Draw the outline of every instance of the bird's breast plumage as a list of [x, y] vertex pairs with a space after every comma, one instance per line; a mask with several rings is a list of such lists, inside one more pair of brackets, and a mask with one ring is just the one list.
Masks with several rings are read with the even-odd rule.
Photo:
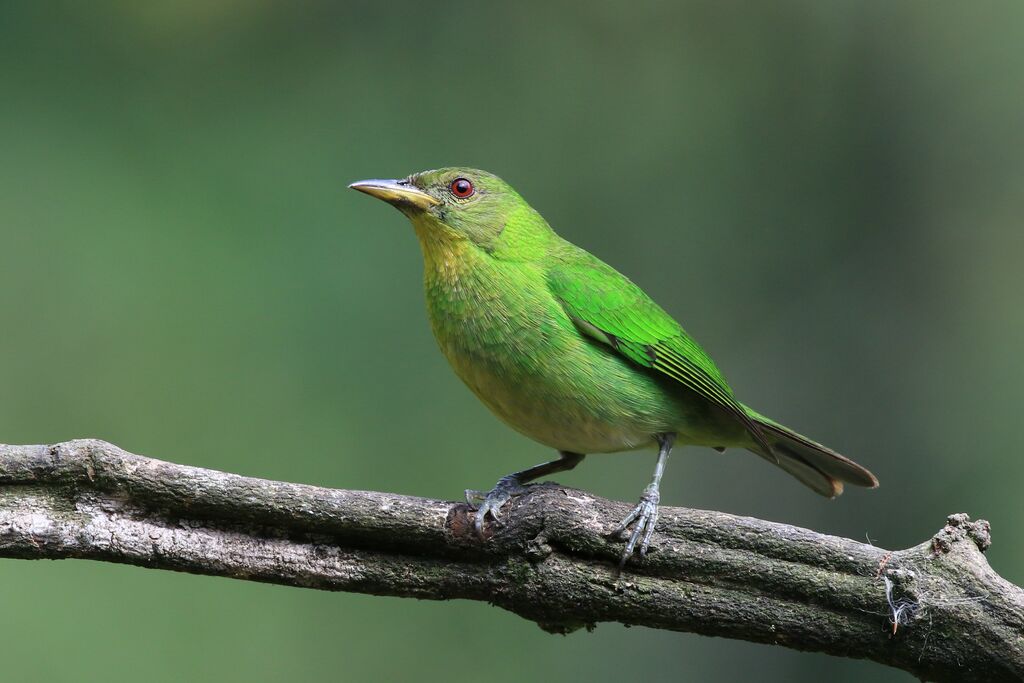
[[530, 437], [555, 449], [579, 452], [614, 452], [652, 444], [655, 433], [677, 430], [680, 422], [685, 422], [688, 405], [666, 390], [664, 384], [581, 335], [547, 286], [544, 263], [500, 261], [467, 242], [432, 243], [421, 238], [425, 260], [424, 281], [428, 313], [436, 339], [456, 373], [501, 420]]

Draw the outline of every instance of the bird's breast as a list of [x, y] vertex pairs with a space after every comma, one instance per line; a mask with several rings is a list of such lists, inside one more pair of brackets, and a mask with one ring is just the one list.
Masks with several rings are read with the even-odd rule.
[[431, 257], [426, 251], [425, 287], [429, 319], [440, 347], [461, 380], [505, 423], [535, 440], [558, 449], [582, 452], [618, 451], [649, 444], [654, 433], [672, 421], [666, 415], [659, 388], [644, 375], [639, 375], [621, 359], [582, 337], [548, 289], [543, 269], [537, 264], [505, 263], [474, 252]]
[[484, 374], [512, 381], [537, 372], [541, 366], [550, 365], [549, 346], [564, 315], [547, 291], [541, 271], [527, 264], [489, 263], [486, 256], [464, 255], [461, 259], [448, 259], [428, 265], [425, 275], [425, 288], [429, 318], [435, 335], [442, 349], [460, 376], [476, 390], [474, 376]]

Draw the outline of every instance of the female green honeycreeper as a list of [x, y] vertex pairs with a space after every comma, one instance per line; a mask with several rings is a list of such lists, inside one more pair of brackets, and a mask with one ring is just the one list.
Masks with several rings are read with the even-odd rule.
[[559, 237], [510, 185], [488, 172], [465, 168], [445, 168], [415, 174], [401, 180], [365, 180], [349, 186], [390, 203], [410, 219], [424, 254], [427, 309], [435, 337], [455, 372], [488, 408], [515, 430], [560, 452], [560, 458], [501, 478], [481, 502], [474, 521], [478, 534], [488, 513], [497, 521], [500, 507], [532, 480], [575, 467], [587, 453], [615, 452], [657, 445], [659, 452], [654, 476], [635, 508], [613, 532], [619, 536], [633, 526], [621, 560], [624, 565], [639, 541], [641, 557], [647, 552], [658, 518], [659, 483], [673, 444], [745, 448], [787, 471], [818, 493], [831, 498], [841, 494], [844, 482], [871, 488], [879, 483], [871, 472], [843, 456], [763, 416], [739, 402], [708, 354], [661, 308], [627, 278], [591, 254]]

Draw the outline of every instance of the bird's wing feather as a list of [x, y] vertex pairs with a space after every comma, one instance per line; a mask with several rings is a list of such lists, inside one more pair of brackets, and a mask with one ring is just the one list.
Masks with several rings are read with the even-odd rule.
[[691, 391], [724, 409], [741, 423], [770, 458], [775, 456], [760, 428], [735, 398], [723, 375], [703, 349], [682, 329], [680, 325], [638, 287], [623, 275], [595, 257], [573, 254], [574, 258], [562, 260], [548, 270], [548, 282], [553, 295], [559, 300], [568, 316], [583, 333], [601, 342], [637, 365], [654, 370], [676, 381]]

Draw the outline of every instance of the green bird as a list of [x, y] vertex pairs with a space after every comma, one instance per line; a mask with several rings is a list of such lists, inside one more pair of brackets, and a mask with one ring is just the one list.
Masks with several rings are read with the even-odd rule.
[[658, 447], [654, 477], [637, 505], [612, 534], [628, 537], [622, 557], [623, 565], [638, 546], [641, 557], [647, 553], [658, 518], [659, 484], [673, 445], [744, 448], [778, 466], [821, 495], [832, 498], [843, 492], [843, 482], [875, 488], [877, 477], [857, 463], [765, 417], [739, 402], [711, 358], [679, 324], [629, 279], [588, 252], [559, 237], [548, 224], [512, 187], [491, 173], [467, 168], [446, 168], [418, 173], [401, 180], [364, 180], [348, 186], [392, 204], [410, 219], [422, 249], [427, 307], [434, 335], [457, 375], [495, 415], [517, 431], [559, 452], [560, 458], [502, 477], [477, 507], [474, 525], [481, 534], [488, 514], [497, 522], [501, 507], [530, 481], [574, 468], [589, 454]]

